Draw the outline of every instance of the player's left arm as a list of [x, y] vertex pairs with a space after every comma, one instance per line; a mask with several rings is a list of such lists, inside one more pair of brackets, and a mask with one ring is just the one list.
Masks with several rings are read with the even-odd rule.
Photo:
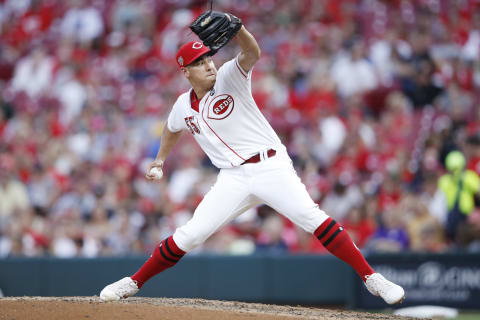
[[234, 38], [234, 39], [241, 49], [241, 53], [239, 54], [238, 61], [240, 65], [244, 71], [248, 72], [252, 69], [254, 65], [259, 59], [261, 54], [261, 50], [256, 40], [252, 34], [251, 34], [243, 25]]

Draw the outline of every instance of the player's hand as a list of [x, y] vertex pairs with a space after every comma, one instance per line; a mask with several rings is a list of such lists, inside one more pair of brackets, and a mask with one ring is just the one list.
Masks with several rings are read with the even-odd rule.
[[147, 180], [160, 180], [163, 176], [163, 161], [161, 160], [155, 160], [155, 161], [151, 163], [149, 167], [145, 176]]

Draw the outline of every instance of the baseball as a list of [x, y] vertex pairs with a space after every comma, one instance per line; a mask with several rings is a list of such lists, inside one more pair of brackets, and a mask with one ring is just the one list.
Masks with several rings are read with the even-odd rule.
[[150, 169], [149, 173], [155, 177], [155, 179], [161, 179], [163, 175], [163, 172], [161, 168], [157, 167], [152, 167], [154, 168]]

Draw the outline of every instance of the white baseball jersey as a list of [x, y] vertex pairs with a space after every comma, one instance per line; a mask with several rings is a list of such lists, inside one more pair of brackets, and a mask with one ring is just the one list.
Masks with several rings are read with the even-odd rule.
[[195, 110], [191, 102], [193, 89], [179, 96], [170, 113], [167, 125], [170, 132], [177, 132], [183, 129], [188, 129], [215, 166], [219, 168], [230, 168], [238, 166], [257, 153], [270, 149], [287, 151], [268, 122], [258, 108], [251, 94], [251, 70], [247, 73], [240, 66], [237, 57], [227, 62], [218, 70], [215, 84], [212, 90], [199, 101], [198, 110]]

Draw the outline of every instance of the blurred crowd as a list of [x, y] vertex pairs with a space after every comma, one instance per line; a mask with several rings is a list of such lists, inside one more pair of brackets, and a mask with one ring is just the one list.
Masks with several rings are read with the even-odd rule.
[[[443, 252], [455, 250], [480, 251], [480, 210], [476, 207], [480, 181], [480, 0], [305, 0], [299, 1], [277, 0], [215, 0], [213, 9], [230, 12], [240, 17], [262, 47], [262, 57], [253, 70], [252, 91], [259, 106], [288, 149], [298, 173], [315, 202], [332, 217], [343, 224], [360, 249], [372, 252]], [[178, 46], [195, 38], [187, 27], [195, 17], [210, 6], [205, 0], [0, 0], [0, 257], [49, 255], [60, 257], [145, 254], [187, 220], [215, 180], [217, 171], [187, 132], [165, 163], [165, 179], [154, 183], [144, 179], [145, 170], [157, 153], [165, 120], [177, 96], [190, 88], [173, 60]], [[256, 252], [324, 253], [320, 242], [265, 205], [245, 212], [195, 251], [246, 255]], [[214, 56], [217, 67], [234, 56], [239, 48], [231, 43]], [[461, 219], [459, 230], [451, 225], [455, 212]], [[456, 149], [455, 155], [447, 171], [445, 159]]]

